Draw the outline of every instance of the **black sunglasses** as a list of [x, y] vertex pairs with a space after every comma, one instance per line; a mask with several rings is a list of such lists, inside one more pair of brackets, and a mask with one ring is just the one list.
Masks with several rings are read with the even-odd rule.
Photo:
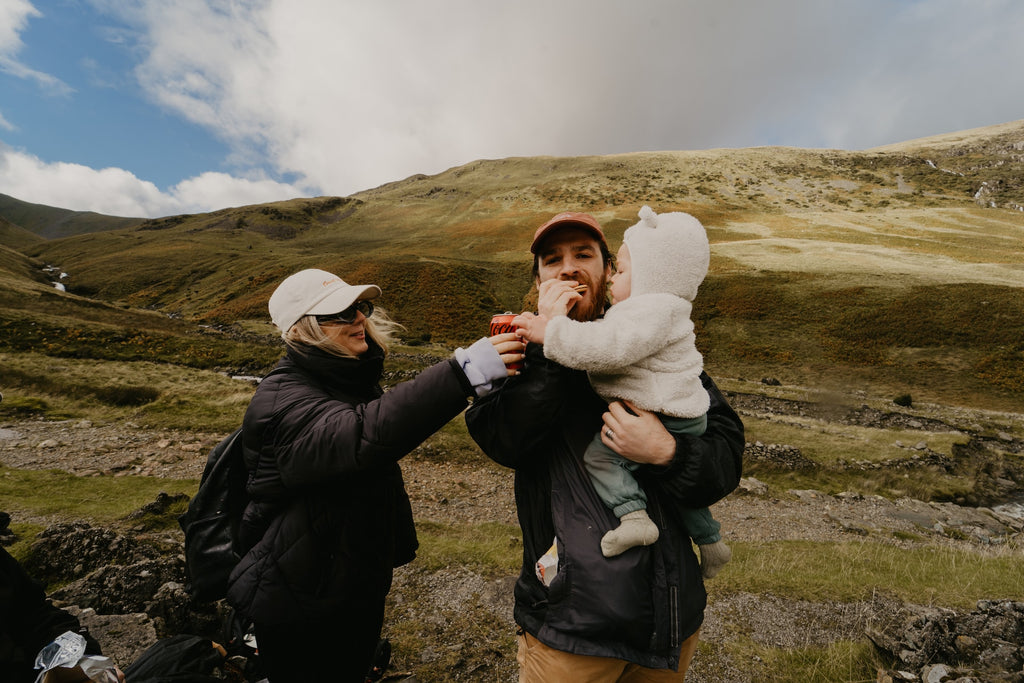
[[355, 322], [358, 313], [361, 313], [368, 318], [373, 314], [374, 308], [373, 304], [367, 300], [360, 300], [338, 313], [314, 316], [319, 324], [351, 324]]

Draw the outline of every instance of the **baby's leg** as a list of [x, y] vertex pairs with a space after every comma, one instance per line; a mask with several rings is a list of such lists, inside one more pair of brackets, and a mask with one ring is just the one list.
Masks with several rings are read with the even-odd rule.
[[725, 564], [731, 560], [731, 549], [721, 540], [720, 523], [714, 519], [708, 507], [698, 509], [688, 509], [683, 512], [682, 519], [689, 534], [697, 545], [700, 553], [700, 564], [703, 577], [709, 579], [715, 576]]
[[615, 556], [635, 546], [651, 544], [657, 540], [660, 532], [646, 512], [646, 495], [633, 476], [631, 471], [636, 465], [605, 446], [598, 434], [584, 452], [584, 464], [601, 499], [620, 520], [620, 526], [606, 533], [601, 542], [602, 553], [607, 557]]
[[633, 477], [631, 469], [635, 469], [636, 464], [622, 457], [602, 443], [598, 434], [586, 448], [583, 459], [585, 467], [599, 496], [606, 506], [619, 518], [630, 512], [646, 509], [647, 498], [645, 493]]

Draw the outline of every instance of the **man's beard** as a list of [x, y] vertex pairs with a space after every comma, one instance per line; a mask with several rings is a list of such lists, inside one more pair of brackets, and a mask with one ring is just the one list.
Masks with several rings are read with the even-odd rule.
[[582, 301], [578, 302], [567, 314], [570, 319], [582, 322], [587, 322], [600, 318], [606, 308], [607, 280], [604, 270], [596, 284], [592, 282], [581, 273], [579, 279], [580, 284], [586, 284], [588, 288], [587, 293]]

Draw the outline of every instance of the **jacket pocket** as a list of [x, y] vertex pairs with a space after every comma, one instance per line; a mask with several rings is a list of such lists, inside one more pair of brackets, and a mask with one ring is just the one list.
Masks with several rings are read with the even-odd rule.
[[649, 648], [655, 629], [655, 613], [652, 594], [652, 546], [634, 548], [609, 559], [601, 553], [600, 539], [619, 522], [600, 499], [580, 463], [569, 455], [552, 461], [552, 517], [559, 546], [559, 570], [548, 591], [547, 626], [560, 632], [591, 640], [606, 640], [625, 643], [642, 650]]

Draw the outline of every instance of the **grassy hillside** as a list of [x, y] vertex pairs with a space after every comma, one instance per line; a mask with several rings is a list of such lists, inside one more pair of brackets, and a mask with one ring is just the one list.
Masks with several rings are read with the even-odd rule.
[[[144, 219], [109, 216], [87, 211], [76, 211], [26, 202], [0, 193], [0, 216], [34, 234], [46, 238], [53, 238], [104, 230], [109, 230], [136, 225]], [[6, 237], [0, 228], [0, 243], [7, 244]]]
[[43, 238], [11, 222], [0, 215], [0, 244], [9, 248], [23, 248], [31, 244], [42, 241]]
[[[695, 305], [699, 343], [710, 369], [719, 376], [755, 378], [773, 376], [785, 383], [848, 387], [860, 384], [929, 401], [1013, 407], [1024, 384], [1024, 284], [1022, 160], [1024, 121], [863, 152], [777, 148], [645, 153], [573, 158], [536, 157], [478, 161], [431, 176], [419, 175], [347, 197], [319, 197], [149, 220], [136, 225], [19, 246], [27, 257], [58, 265], [67, 274], [68, 295], [52, 294], [69, 316], [106, 301], [106, 311], [147, 309], [182, 324], [224, 326], [273, 338], [264, 306], [275, 285], [301, 267], [325, 267], [352, 281], [374, 281], [384, 289], [383, 306], [408, 327], [407, 341], [462, 344], [481, 334], [492, 311], [521, 309], [530, 289], [528, 242], [536, 226], [558, 210], [588, 210], [602, 221], [614, 249], [641, 206], [691, 212], [705, 223], [712, 243], [712, 268]], [[6, 296], [2, 315], [18, 314], [45, 328], [22, 296]]]

